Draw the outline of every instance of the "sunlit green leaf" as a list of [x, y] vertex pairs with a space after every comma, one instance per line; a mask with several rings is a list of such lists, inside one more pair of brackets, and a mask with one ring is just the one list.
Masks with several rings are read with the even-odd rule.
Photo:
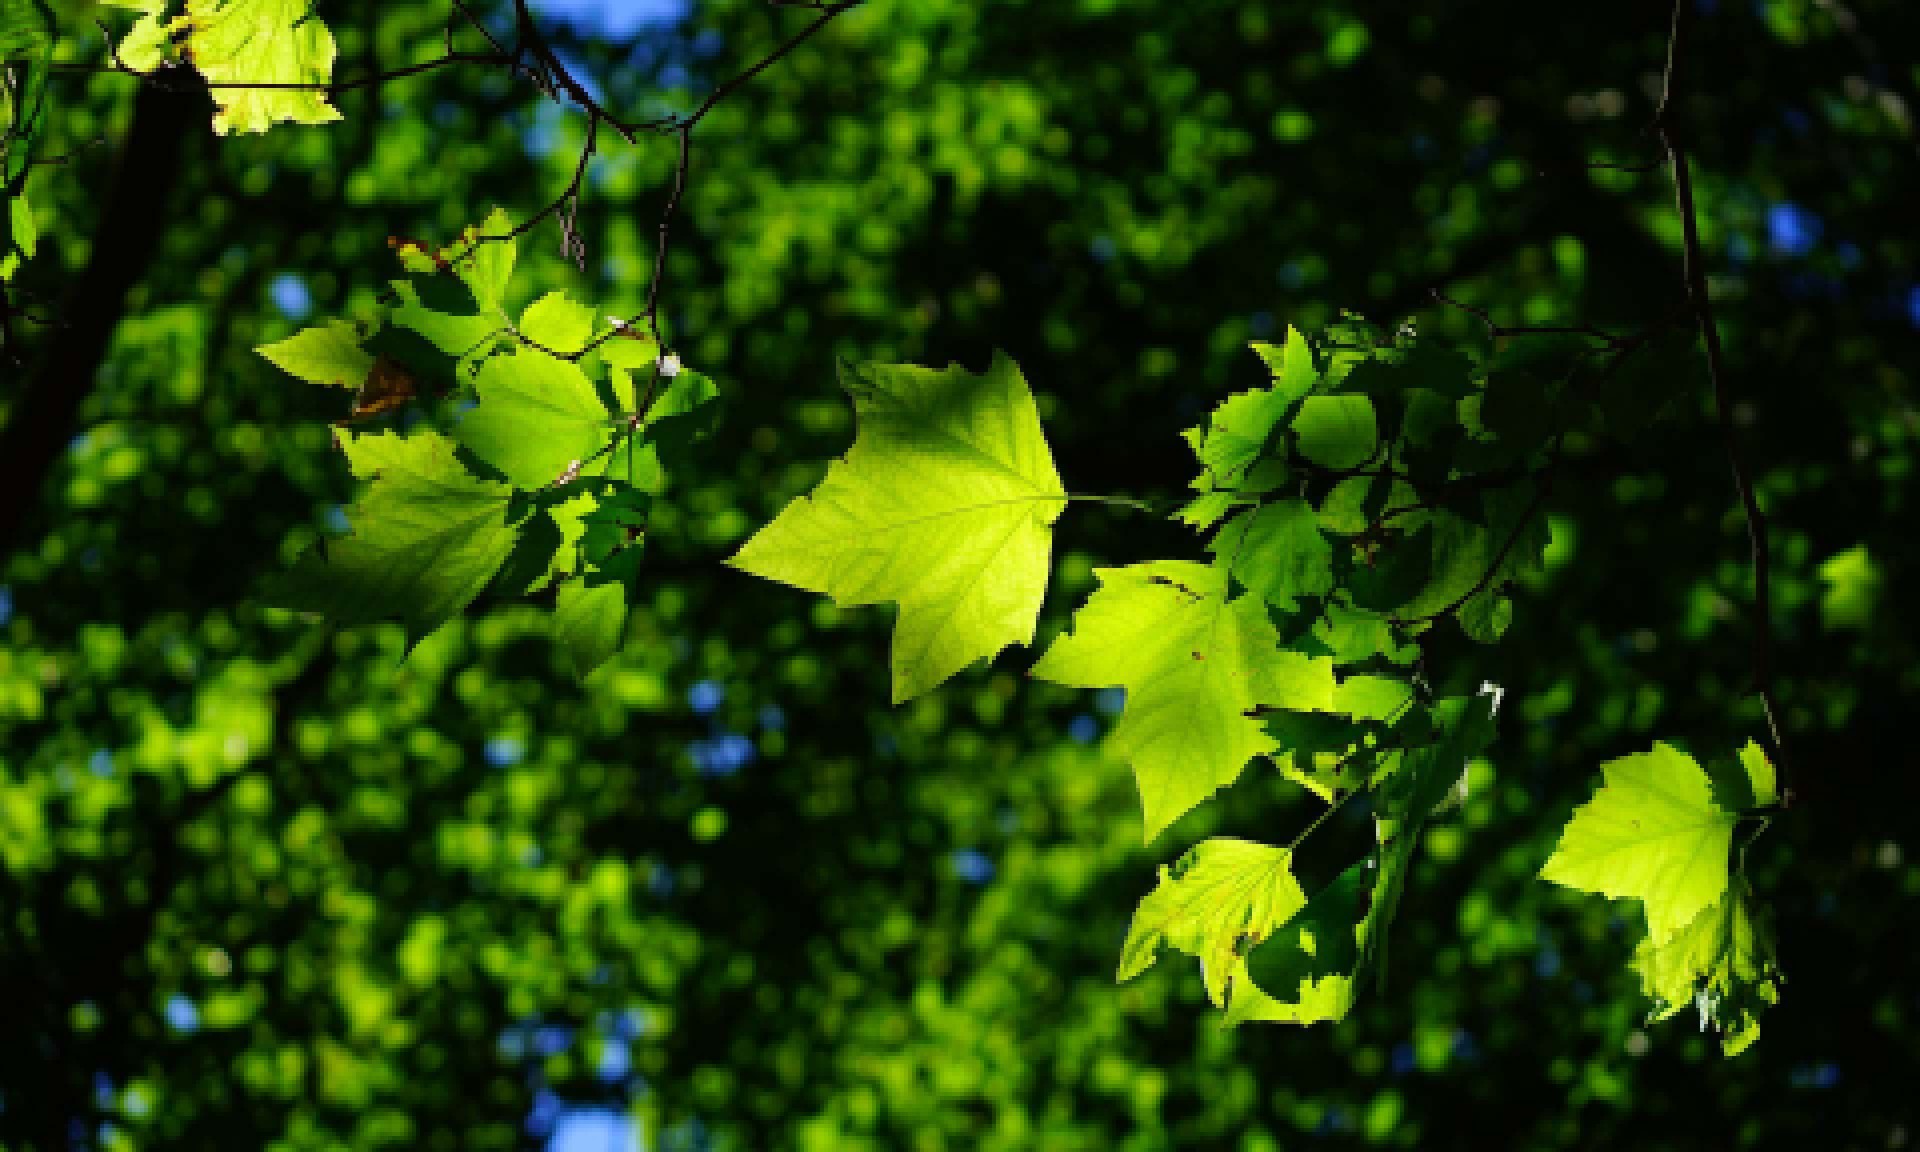
[[894, 365], [848, 367], [842, 378], [855, 403], [859, 431], [852, 448], [811, 495], [798, 499], [747, 543], [729, 563], [751, 573], [818, 592], [849, 605], [894, 601], [901, 606], [893, 647], [893, 695], [896, 702], [921, 694], [977, 660], [989, 658], [1010, 643], [1030, 643], [1047, 579], [1052, 523], [1065, 507], [1065, 494], [1042, 435], [1032, 394], [1014, 362], [998, 355], [985, 374]]

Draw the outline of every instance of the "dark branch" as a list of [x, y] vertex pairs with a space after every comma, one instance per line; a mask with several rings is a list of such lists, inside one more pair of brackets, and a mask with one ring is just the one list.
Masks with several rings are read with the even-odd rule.
[[1689, 303], [1705, 346], [1716, 414], [1735, 488], [1744, 512], [1754, 581], [1754, 613], [1751, 664], [1754, 690], [1761, 700], [1783, 780], [1783, 804], [1791, 802], [1791, 766], [1786, 740], [1772, 680], [1770, 553], [1767, 523], [1740, 451], [1734, 425], [1727, 369], [1704, 265], [1695, 198], [1682, 130], [1674, 117], [1675, 100], [1682, 90], [1688, 0], [1676, 0], [1673, 10], [1664, 83], [1654, 122], [1671, 168], [1683, 240], [1683, 269]]

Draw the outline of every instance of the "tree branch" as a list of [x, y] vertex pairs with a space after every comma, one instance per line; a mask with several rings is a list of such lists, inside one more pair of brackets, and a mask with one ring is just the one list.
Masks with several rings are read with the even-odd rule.
[[1754, 613], [1751, 664], [1754, 690], [1761, 700], [1783, 780], [1782, 804], [1791, 803], [1791, 764], [1772, 679], [1770, 552], [1767, 523], [1739, 449], [1733, 418], [1727, 369], [1705, 270], [1696, 203], [1682, 129], [1675, 121], [1674, 103], [1682, 87], [1688, 0], [1676, 0], [1673, 8], [1664, 84], [1653, 122], [1671, 169], [1683, 239], [1683, 270], [1689, 303], [1704, 343], [1717, 418], [1735, 488], [1744, 512], [1754, 580]]

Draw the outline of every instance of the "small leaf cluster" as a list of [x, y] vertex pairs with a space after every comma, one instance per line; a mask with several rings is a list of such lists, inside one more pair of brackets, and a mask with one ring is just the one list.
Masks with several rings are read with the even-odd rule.
[[[1037, 680], [1126, 692], [1109, 747], [1133, 767], [1149, 841], [1262, 760], [1325, 803], [1320, 816], [1283, 848], [1230, 837], [1203, 841], [1167, 868], [1137, 910], [1121, 954], [1120, 979], [1139, 976], [1165, 947], [1198, 957], [1208, 995], [1229, 1021], [1324, 1022], [1344, 1018], [1367, 979], [1383, 973], [1388, 935], [1424, 829], [1466, 789], [1470, 764], [1493, 744], [1500, 688], [1443, 696], [1427, 663], [1440, 629], [1495, 644], [1514, 622], [1511, 586], [1541, 572], [1550, 537], [1543, 507], [1569, 437], [1628, 433], [1659, 409], [1652, 381], [1685, 376], [1691, 343], [1527, 333], [1478, 356], [1350, 316], [1313, 338], [1292, 328], [1281, 345], [1254, 344], [1272, 383], [1228, 398], [1186, 437], [1202, 468], [1177, 519], [1203, 533], [1208, 560], [1166, 559], [1096, 570], [1098, 587], [1030, 672]], [[795, 501], [738, 553], [736, 566], [855, 605], [892, 600], [901, 606], [893, 658], [895, 702], [926, 692], [964, 667], [1032, 637], [1046, 581], [1052, 523], [1071, 500], [1060, 484], [1019, 369], [1000, 356], [984, 375], [890, 364], [849, 367], [842, 375], [860, 418], [854, 446], [816, 491]], [[1724, 1024], [1730, 1053], [1751, 1040], [1755, 1007], [1774, 998], [1778, 975], [1754, 925], [1750, 896], [1728, 881], [1726, 838], [1746, 804], [1685, 811], [1683, 843], [1624, 844], [1620, 858], [1581, 855], [1592, 819], [1577, 816], [1549, 880], [1648, 900], [1650, 935], [1636, 963], [1661, 1014], [1699, 990], [1703, 1014]], [[1328, 877], [1302, 877], [1295, 850], [1337, 810], [1358, 801], [1370, 811], [1371, 842], [1321, 854], [1351, 861]], [[1672, 877], [1674, 850], [1700, 869], [1682, 902], [1639, 890], [1632, 876]], [[1747, 795], [1772, 794], [1755, 772]]]
[[27, 197], [28, 183], [35, 166], [37, 140], [46, 122], [46, 88], [51, 68], [54, 43], [52, 21], [44, 5], [35, 0], [13, 0], [0, 6], [0, 286], [7, 283], [36, 250], [39, 232]]
[[[284, 372], [313, 383], [354, 390], [355, 398], [339, 436], [355, 475], [369, 486], [347, 513], [351, 534], [321, 541], [268, 591], [271, 602], [351, 626], [398, 618], [418, 640], [486, 595], [551, 599], [555, 632], [577, 673], [585, 676], [619, 649], [639, 571], [650, 505], [716, 417], [718, 389], [632, 327], [596, 324], [593, 311], [560, 292], [544, 294], [516, 312], [508, 306], [518, 233], [505, 213], [499, 212], [439, 252], [411, 242], [397, 245], [405, 275], [393, 281], [380, 312], [357, 322], [329, 321], [258, 350]], [[359, 430], [374, 422], [400, 426], [379, 432]]]

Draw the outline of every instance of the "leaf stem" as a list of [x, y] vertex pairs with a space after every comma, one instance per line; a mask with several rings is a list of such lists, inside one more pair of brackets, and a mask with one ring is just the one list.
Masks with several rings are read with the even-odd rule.
[[1070, 494], [1065, 499], [1070, 502], [1095, 503], [1141, 511], [1158, 516], [1163, 514], [1160, 510], [1143, 501], [1130, 498], [1103, 495], [1083, 494]]

